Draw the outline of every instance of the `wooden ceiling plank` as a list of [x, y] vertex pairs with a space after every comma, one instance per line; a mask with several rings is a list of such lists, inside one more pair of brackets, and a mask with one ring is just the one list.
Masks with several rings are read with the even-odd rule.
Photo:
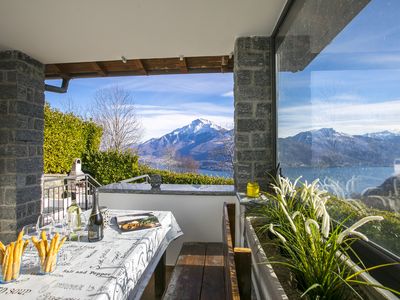
[[121, 60], [108, 61], [86, 62], [62, 64], [50, 64], [46, 65], [46, 78], [81, 78], [98, 77], [127, 76], [153, 75], [158, 74], [183, 74], [233, 72], [233, 58], [229, 59], [228, 55], [225, 56], [184, 57], [181, 61], [178, 57], [146, 59], [133, 59], [124, 64]]
[[108, 73], [108, 72], [104, 66], [100, 63], [95, 61], [91, 63], [93, 67], [94, 70], [100, 75], [104, 77], [106, 77]]
[[139, 68], [143, 74], [144, 75], [148, 75], [148, 72], [144, 66], [144, 65], [141, 59], [137, 59], [136, 61], [138, 66], [139, 66]]
[[188, 73], [188, 67], [186, 58], [182, 56], [182, 57], [179, 58], [179, 68], [182, 74], [183, 73]]
[[69, 78], [71, 77], [69, 73], [65, 71], [65, 69], [63, 65], [61, 64], [53, 64], [53, 65], [59, 74], [61, 78]]
[[224, 73], [227, 71], [227, 68], [229, 64], [229, 56], [222, 56], [221, 59], [221, 72]]

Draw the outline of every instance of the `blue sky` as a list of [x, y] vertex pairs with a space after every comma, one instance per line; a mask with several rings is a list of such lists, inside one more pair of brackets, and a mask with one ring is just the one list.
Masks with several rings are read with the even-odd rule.
[[372, 0], [313, 61], [305, 70], [295, 73], [280, 73], [279, 79], [280, 85], [279, 92], [280, 96], [279, 107], [279, 136], [283, 137], [293, 135], [301, 131], [326, 127], [332, 127], [339, 131], [351, 134], [360, 134], [387, 130], [400, 131], [400, 0]]
[[[358, 134], [387, 130], [400, 131], [400, 0], [372, 0], [312, 62], [306, 69], [300, 72], [279, 74], [279, 113], [278, 136], [283, 137], [293, 135], [301, 131], [330, 127], [345, 133]], [[67, 94], [46, 93], [46, 100], [53, 106], [65, 111], [70, 103], [79, 108], [80, 115], [88, 115], [96, 90], [117, 84], [131, 91], [137, 106], [138, 117], [142, 120], [144, 131], [143, 141], [154, 137], [158, 137], [186, 124], [198, 117], [209, 119], [224, 127], [231, 128], [233, 124], [233, 74], [197, 74], [193, 75], [138, 76], [134, 77], [84, 79], [72, 80]]]
[[[138, 116], [142, 122], [144, 132], [142, 141], [155, 137], [159, 137], [175, 129], [186, 125], [196, 118], [203, 118], [211, 120], [224, 127], [233, 128], [233, 76], [231, 72], [224, 74], [197, 74], [124, 77], [84, 79], [73, 79], [66, 94], [46, 93], [46, 99], [51, 106], [67, 112], [71, 106], [77, 108], [80, 115], [89, 116], [90, 107], [93, 102], [93, 96], [98, 89], [109, 87], [113, 85], [118, 85], [128, 90], [132, 93], [137, 109]], [[49, 81], [50, 84], [59, 84], [57, 80]]]

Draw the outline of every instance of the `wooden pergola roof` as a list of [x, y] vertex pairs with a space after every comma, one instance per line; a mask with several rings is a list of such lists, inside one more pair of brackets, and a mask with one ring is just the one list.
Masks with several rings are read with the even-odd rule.
[[183, 57], [142, 59], [132, 59], [125, 62], [122, 60], [70, 63], [54, 64], [47, 64], [45, 68], [46, 79], [69, 78], [109, 77], [114, 76], [130, 76], [149, 75], [199, 73], [221, 73], [233, 71], [233, 56], [224, 56]]

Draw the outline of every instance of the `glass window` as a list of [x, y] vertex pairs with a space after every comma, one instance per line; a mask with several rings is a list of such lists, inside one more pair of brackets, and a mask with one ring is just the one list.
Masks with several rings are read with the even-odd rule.
[[278, 159], [281, 164], [283, 174], [293, 179], [301, 175], [303, 180], [311, 181], [319, 177], [321, 186], [336, 196], [331, 202], [331, 215], [339, 220], [351, 214], [351, 222], [366, 215], [383, 215], [385, 221], [365, 226], [364, 231], [370, 239], [396, 254], [400, 255], [400, 45], [400, 1], [395, 0], [347, 1], [340, 6], [334, 1], [311, 1], [296, 1], [286, 18], [276, 37], [277, 84], [278, 104]]

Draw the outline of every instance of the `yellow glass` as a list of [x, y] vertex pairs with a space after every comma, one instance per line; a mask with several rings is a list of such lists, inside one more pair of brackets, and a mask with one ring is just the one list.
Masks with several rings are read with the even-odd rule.
[[257, 182], [248, 182], [247, 185], [247, 195], [248, 197], [252, 197], [254, 198], [259, 197], [260, 190], [259, 185]]

